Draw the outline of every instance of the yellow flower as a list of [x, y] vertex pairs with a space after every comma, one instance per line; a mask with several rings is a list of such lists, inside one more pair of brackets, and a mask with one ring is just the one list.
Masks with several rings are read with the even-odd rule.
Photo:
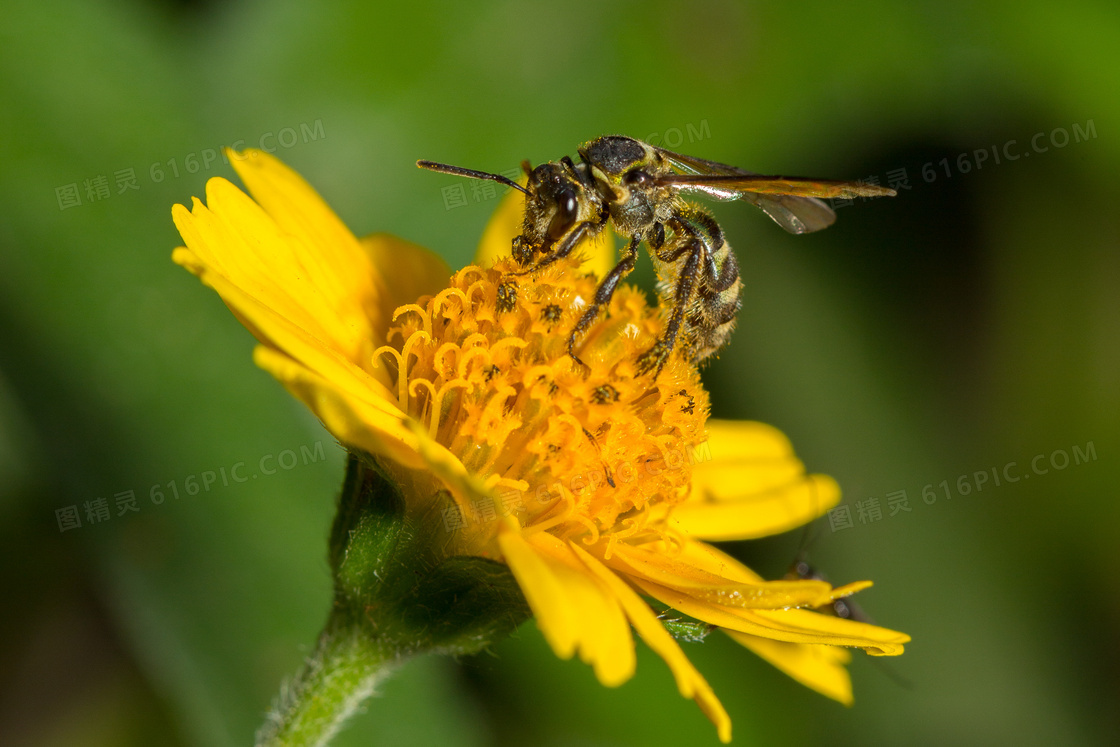
[[812, 611], [867, 586], [869, 581], [837, 588], [816, 580], [765, 581], [741, 563], [702, 541], [752, 538], [782, 532], [812, 520], [837, 503], [839, 488], [826, 476], [807, 475], [782, 433], [762, 424], [713, 420], [695, 369], [675, 355], [656, 378], [638, 374], [636, 359], [658, 339], [664, 322], [639, 291], [623, 287], [581, 341], [582, 371], [567, 355], [567, 336], [614, 252], [607, 239], [581, 249], [586, 260], [559, 261], [531, 277], [504, 257], [520, 227], [521, 197], [515, 192], [501, 204], [484, 235], [476, 265], [452, 274], [440, 258], [415, 245], [382, 234], [356, 239], [317, 194], [295, 173], [265, 152], [229, 154], [252, 199], [222, 177], [208, 180], [206, 205], [174, 206], [173, 216], [186, 244], [172, 258], [210, 285], [260, 342], [253, 358], [306, 404], [345, 446], [372, 454], [407, 496], [407, 510], [447, 555], [474, 555], [505, 562], [512, 571], [552, 650], [565, 659], [578, 652], [604, 685], [616, 686], [631, 678], [636, 665], [631, 626], [670, 666], [682, 695], [695, 700], [727, 742], [731, 723], [721, 704], [642, 595], [720, 629], [802, 683], [846, 704], [851, 701], [847, 646], [878, 655], [900, 654], [905, 634]]

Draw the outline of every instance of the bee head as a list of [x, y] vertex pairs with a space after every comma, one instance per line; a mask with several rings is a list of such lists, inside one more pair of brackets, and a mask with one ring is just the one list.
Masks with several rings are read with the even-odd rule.
[[527, 186], [529, 197], [527, 201], [525, 219], [526, 231], [535, 237], [557, 241], [588, 213], [598, 205], [597, 196], [587, 190], [583, 182], [570, 161], [543, 163], [530, 171]]

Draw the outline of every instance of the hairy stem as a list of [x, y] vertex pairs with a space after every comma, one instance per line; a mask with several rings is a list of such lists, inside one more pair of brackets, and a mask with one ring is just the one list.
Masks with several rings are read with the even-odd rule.
[[316, 649], [295, 679], [283, 688], [276, 704], [258, 733], [256, 747], [317, 747], [327, 744], [348, 719], [374, 691], [377, 684], [391, 673], [402, 661], [401, 657], [380, 647], [360, 627], [348, 625], [333, 614], [317, 643]]

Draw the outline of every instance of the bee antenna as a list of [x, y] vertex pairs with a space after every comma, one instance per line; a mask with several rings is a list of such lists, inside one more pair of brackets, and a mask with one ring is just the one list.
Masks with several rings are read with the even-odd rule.
[[[816, 534], [817, 520], [813, 520], [805, 524], [799, 546], [795, 562], [801, 562], [805, 560], [809, 550], [817, 539]], [[814, 509], [819, 505], [816, 482], [809, 476], [809, 483]]]
[[914, 686], [911, 681], [904, 677], [884, 662], [875, 657], [868, 657], [871, 662], [879, 668], [882, 673], [898, 686], [907, 690], [913, 690]]
[[478, 179], [495, 181], [520, 191], [528, 195], [528, 190], [505, 176], [435, 162], [424, 160], [417, 160], [417, 167], [441, 173]]

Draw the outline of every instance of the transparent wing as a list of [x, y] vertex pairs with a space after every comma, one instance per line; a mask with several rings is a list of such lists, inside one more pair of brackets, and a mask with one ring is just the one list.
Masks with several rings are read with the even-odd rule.
[[894, 195], [894, 190], [851, 182], [764, 176], [725, 164], [660, 149], [658, 150], [680, 174], [663, 177], [662, 181], [672, 183], [683, 191], [698, 191], [720, 200], [744, 199], [755, 205], [786, 230], [795, 234], [811, 233], [827, 227], [835, 221], [836, 216], [832, 209], [817, 197], [865, 196]]
[[836, 214], [827, 204], [816, 198], [781, 195], [767, 195], [748, 193], [738, 195], [757, 207], [788, 232], [795, 234], [803, 234], [818, 231], [828, 227], [836, 221]]
[[712, 175], [670, 174], [659, 178], [659, 183], [675, 185], [684, 190], [700, 191], [715, 195], [748, 192], [763, 194], [779, 194], [806, 197], [842, 198], [894, 196], [895, 190], [875, 185], [858, 182], [750, 174], [734, 175]]

